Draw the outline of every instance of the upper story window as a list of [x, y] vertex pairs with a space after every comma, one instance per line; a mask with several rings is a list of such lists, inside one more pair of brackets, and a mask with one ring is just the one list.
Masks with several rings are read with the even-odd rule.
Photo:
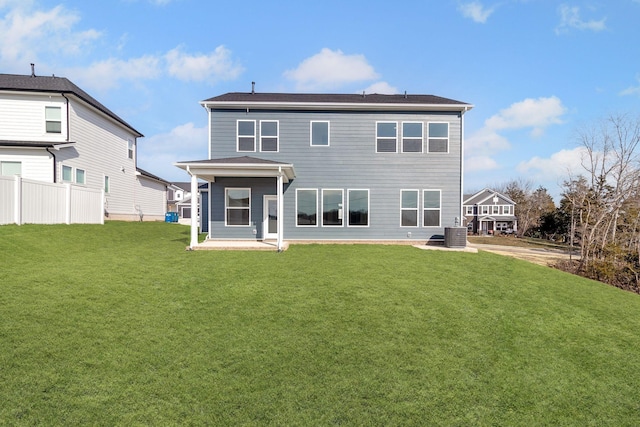
[[465, 214], [468, 215], [473, 215], [474, 213], [474, 207], [472, 206], [466, 206], [465, 209]]
[[397, 122], [376, 122], [376, 152], [381, 153], [397, 153]]
[[428, 153], [448, 153], [449, 147], [448, 148], [449, 136], [449, 123], [443, 122], [429, 122], [428, 125]]
[[256, 124], [255, 120], [237, 120], [237, 151], [252, 152], [256, 152]]
[[511, 205], [504, 205], [503, 208], [503, 215], [512, 215]]
[[134, 157], [134, 148], [135, 148], [133, 140], [129, 139], [128, 142], [128, 157], [129, 159], [133, 159]]
[[310, 132], [310, 146], [330, 146], [329, 129], [330, 129], [328, 121], [311, 121]]
[[413, 152], [420, 153], [423, 151], [423, 124], [420, 122], [402, 122], [402, 152], [405, 153]]
[[17, 161], [2, 161], [0, 164], [0, 176], [6, 176], [21, 175], [22, 171], [21, 162]]
[[480, 207], [480, 213], [481, 215], [485, 215], [489, 214], [489, 206], [485, 205], [481, 206]]
[[278, 145], [279, 129], [279, 125], [278, 121], [260, 121], [260, 141], [261, 146], [260, 150], [264, 152], [275, 152], [279, 151]]
[[62, 130], [61, 115], [61, 107], [45, 107], [45, 115], [46, 129], [46, 133], [51, 133], [60, 134]]

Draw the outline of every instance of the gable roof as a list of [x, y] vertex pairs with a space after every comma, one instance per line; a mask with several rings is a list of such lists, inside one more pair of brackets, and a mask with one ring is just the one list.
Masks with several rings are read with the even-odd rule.
[[170, 182], [163, 179], [140, 168], [138, 166], [137, 168], [137, 172], [140, 176], [157, 181], [167, 186], [171, 184]]
[[9, 74], [0, 74], [0, 91], [36, 92], [62, 94], [68, 95], [69, 94], [73, 95], [127, 128], [139, 137], [144, 136], [121, 118], [72, 82], [65, 77], [47, 76], [17, 75]]
[[467, 103], [433, 95], [422, 95], [406, 94], [402, 95], [368, 94], [325, 94], [303, 93], [269, 93], [247, 92], [231, 92], [201, 101], [202, 106], [213, 108], [245, 108], [249, 106], [255, 108], [280, 108], [285, 107], [303, 109], [321, 108], [330, 109], [357, 109], [380, 110], [428, 110], [455, 111], [466, 112], [474, 106]]
[[486, 188], [472, 195], [464, 195], [463, 205], [468, 205], [481, 204], [490, 199], [495, 195], [496, 195], [507, 203], [515, 205], [517, 204], [512, 200], [503, 194], [488, 188]]

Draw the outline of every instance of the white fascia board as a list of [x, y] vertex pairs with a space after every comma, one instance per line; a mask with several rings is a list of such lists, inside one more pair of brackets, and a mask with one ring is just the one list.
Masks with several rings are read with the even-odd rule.
[[284, 109], [315, 110], [319, 109], [336, 110], [344, 110], [397, 111], [452, 111], [464, 113], [475, 107], [470, 104], [406, 104], [384, 103], [308, 103], [286, 102], [254, 102], [250, 103], [238, 102], [226, 102], [222, 101], [210, 102], [203, 101], [199, 104], [206, 108], [228, 108], [247, 109], [251, 110], [252, 108], [261, 109]]
[[291, 179], [295, 178], [295, 172], [292, 164], [273, 165], [253, 164], [232, 164], [214, 165], [199, 163], [174, 163], [175, 166], [188, 171], [201, 177], [276, 177], [282, 172], [283, 178], [287, 184]]

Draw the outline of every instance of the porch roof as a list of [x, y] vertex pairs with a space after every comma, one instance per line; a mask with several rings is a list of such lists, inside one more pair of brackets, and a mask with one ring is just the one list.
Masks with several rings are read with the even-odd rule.
[[281, 174], [285, 183], [295, 178], [295, 172], [293, 164], [274, 161], [247, 156], [241, 157], [225, 158], [202, 160], [175, 162], [174, 165], [186, 171], [190, 174], [211, 182], [215, 181], [216, 177], [277, 177]]

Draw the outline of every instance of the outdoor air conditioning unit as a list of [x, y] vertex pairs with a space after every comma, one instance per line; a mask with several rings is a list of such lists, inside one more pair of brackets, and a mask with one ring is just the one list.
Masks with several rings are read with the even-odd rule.
[[445, 247], [450, 248], [462, 248], [466, 247], [467, 235], [467, 227], [445, 227]]

